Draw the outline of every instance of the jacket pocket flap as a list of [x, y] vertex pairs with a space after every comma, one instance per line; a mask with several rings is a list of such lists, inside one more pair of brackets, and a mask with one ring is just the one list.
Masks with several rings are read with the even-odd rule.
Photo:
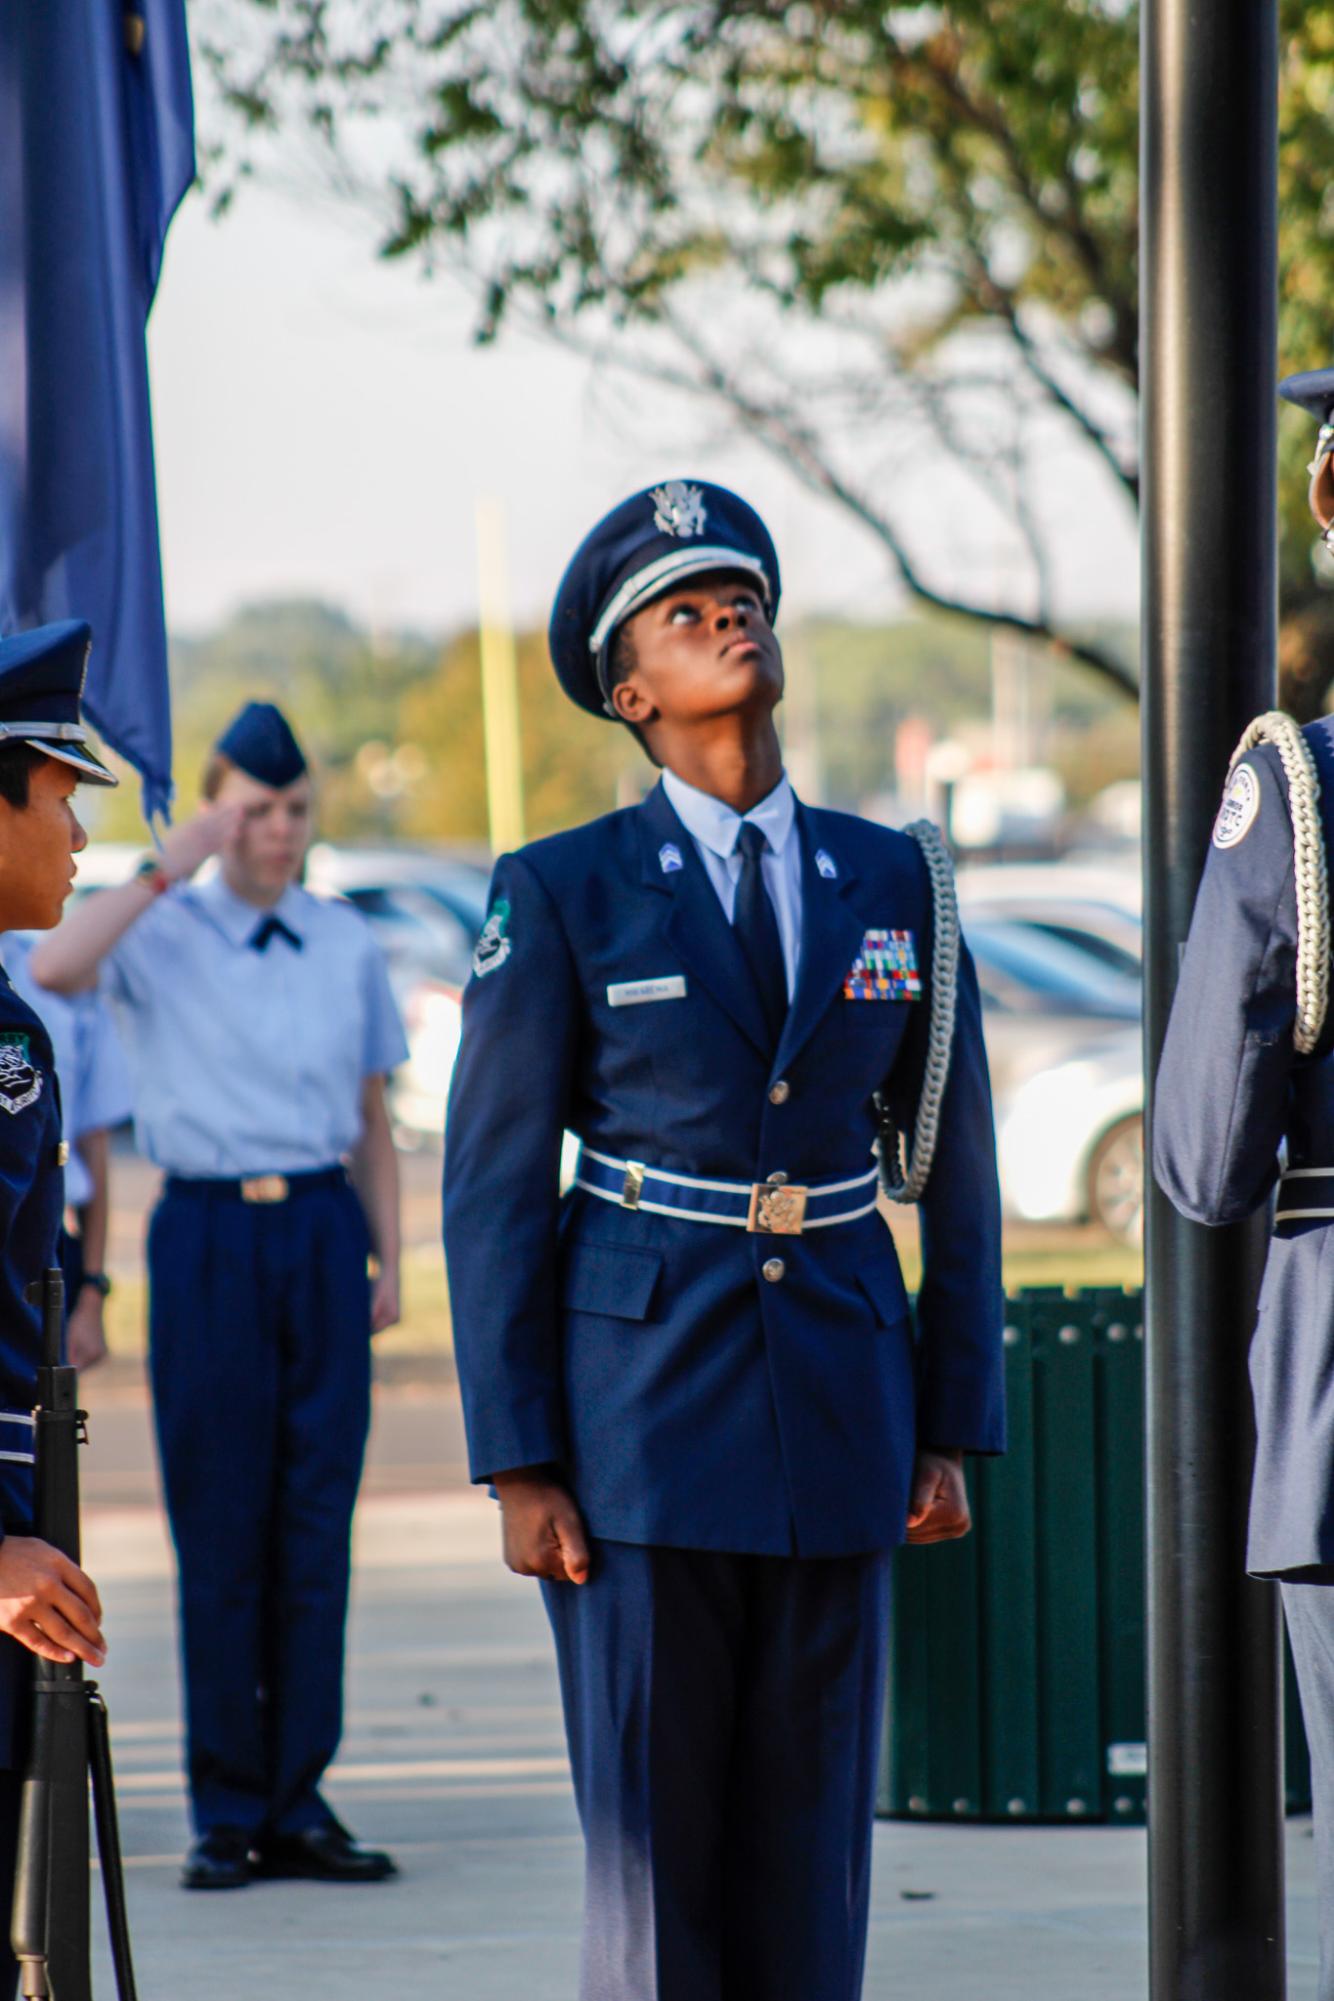
[[892, 1252], [879, 1254], [860, 1267], [857, 1272], [857, 1282], [869, 1300], [882, 1326], [891, 1327], [908, 1317], [909, 1309], [908, 1297], [897, 1258]]
[[646, 1320], [663, 1261], [661, 1253], [640, 1248], [585, 1241], [573, 1244], [568, 1250], [562, 1277], [562, 1303], [569, 1309], [636, 1321]]

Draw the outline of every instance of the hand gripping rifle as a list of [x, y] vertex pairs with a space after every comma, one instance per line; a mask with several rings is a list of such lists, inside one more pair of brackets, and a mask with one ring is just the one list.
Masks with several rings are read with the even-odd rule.
[[[85, 1681], [81, 1662], [62, 1664], [34, 1659], [32, 1736], [22, 1798], [11, 1938], [25, 2001], [91, 2001], [89, 1786], [90, 1778], [113, 1964], [120, 2001], [136, 2001], [113, 1780], [107, 1709], [96, 1683]], [[80, 1550], [78, 1447], [85, 1435], [85, 1416], [78, 1408], [77, 1371], [62, 1364], [64, 1287], [60, 1270], [51, 1269], [29, 1290], [41, 1303], [43, 1336], [35, 1422], [35, 1534], [78, 1563]]]

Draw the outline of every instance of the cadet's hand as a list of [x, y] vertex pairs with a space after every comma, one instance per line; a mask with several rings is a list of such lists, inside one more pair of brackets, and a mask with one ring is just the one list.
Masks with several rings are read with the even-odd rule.
[[371, 1304], [371, 1317], [372, 1333], [376, 1334], [397, 1324], [401, 1317], [399, 1272], [397, 1267], [386, 1267], [379, 1270], [372, 1283]]
[[99, 1668], [107, 1656], [100, 1624], [102, 1610], [95, 1586], [80, 1568], [52, 1546], [37, 1538], [9, 1536], [0, 1545], [0, 1632], [8, 1633], [36, 1656], [65, 1665], [77, 1658]]
[[242, 809], [234, 805], [207, 806], [192, 818], [172, 828], [164, 838], [159, 857], [162, 872], [173, 882], [188, 879], [209, 858], [223, 849], [241, 827]]
[[79, 1371], [89, 1369], [105, 1358], [107, 1351], [104, 1327], [104, 1302], [102, 1294], [94, 1287], [88, 1286], [82, 1289], [69, 1315], [67, 1330], [67, 1347], [70, 1364]]
[[963, 1470], [962, 1450], [933, 1451], [923, 1449], [916, 1454], [907, 1520], [907, 1541], [915, 1545], [960, 1538], [969, 1532], [971, 1521]]
[[521, 1471], [498, 1474], [494, 1481], [502, 1508], [504, 1561], [515, 1574], [578, 1584], [586, 1584], [590, 1571], [590, 1555], [583, 1523], [576, 1503], [565, 1488], [543, 1471]]

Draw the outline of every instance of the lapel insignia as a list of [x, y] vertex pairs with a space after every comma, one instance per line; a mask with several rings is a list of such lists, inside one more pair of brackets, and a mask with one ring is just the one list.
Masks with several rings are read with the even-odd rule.
[[837, 864], [829, 853], [822, 848], [816, 851], [814, 858], [817, 871], [824, 880], [837, 880], [838, 872]]
[[7, 1032], [0, 1035], [0, 1108], [14, 1116], [40, 1099], [44, 1081], [42, 1073], [32, 1064], [28, 1037], [23, 1033]]
[[860, 950], [843, 983], [843, 997], [848, 1000], [887, 1001], [916, 1001], [922, 997], [922, 984], [916, 956], [914, 937], [910, 930], [866, 930]]
[[680, 848], [674, 842], [667, 842], [658, 850], [658, 860], [662, 873], [668, 874], [682, 870], [684, 863]]

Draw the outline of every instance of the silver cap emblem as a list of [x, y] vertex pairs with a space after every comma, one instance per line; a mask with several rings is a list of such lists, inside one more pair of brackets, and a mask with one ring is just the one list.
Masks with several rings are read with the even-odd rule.
[[650, 497], [655, 506], [654, 523], [660, 533], [685, 539], [703, 535], [708, 517], [701, 488], [681, 481], [671, 481], [652, 491]]

